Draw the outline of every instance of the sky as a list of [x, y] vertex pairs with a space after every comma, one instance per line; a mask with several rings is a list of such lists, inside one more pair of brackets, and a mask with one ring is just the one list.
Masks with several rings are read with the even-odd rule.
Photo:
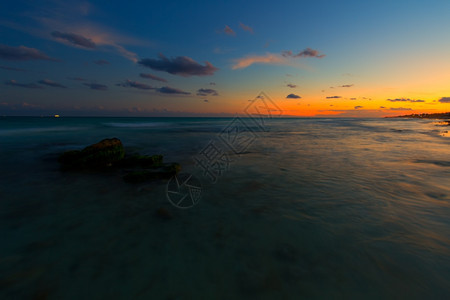
[[430, 113], [450, 111], [450, 0], [368, 1], [361, 0], [321, 1], [128, 1], [16, 1], [0, 1], [0, 115], [123, 116], [232, 116], [241, 113], [263, 91], [285, 116], [381, 117], [417, 113]]

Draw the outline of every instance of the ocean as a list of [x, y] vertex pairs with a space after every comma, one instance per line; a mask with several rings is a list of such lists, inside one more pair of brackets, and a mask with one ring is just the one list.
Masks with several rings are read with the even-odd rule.
[[[248, 118], [78, 118], [0, 117], [0, 299], [354, 299], [447, 299], [450, 294], [450, 146], [449, 127], [434, 120], [415, 119], [284, 118], [265, 120], [264, 126]], [[67, 150], [81, 149], [104, 138], [119, 137], [128, 153], [163, 154], [165, 162], [179, 162], [183, 168], [180, 177], [134, 184], [125, 182], [118, 172], [62, 172], [57, 161], [58, 155]], [[181, 202], [174, 191], [174, 179], [192, 183], [180, 193], [192, 202]]]

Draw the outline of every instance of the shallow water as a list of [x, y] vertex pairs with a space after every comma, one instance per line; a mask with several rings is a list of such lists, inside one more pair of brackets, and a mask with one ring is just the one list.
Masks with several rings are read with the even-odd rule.
[[[234, 119], [228, 118], [7, 118], [0, 118], [0, 231], [3, 240], [0, 249], [0, 298], [95, 299], [216, 299], [381, 298], [445, 299], [450, 293], [450, 140], [447, 127], [432, 120], [403, 119], [278, 119], [268, 121], [265, 132], [245, 118], [254, 139], [239, 156], [227, 148], [221, 148], [231, 161], [213, 184], [194, 160], [210, 142], [221, 145], [219, 135]], [[166, 181], [160, 181], [143, 184], [126, 184], [118, 173], [62, 173], [56, 161], [59, 153], [69, 149], [79, 149], [107, 137], [119, 137], [128, 151], [149, 154], [164, 154], [166, 161], [180, 161], [184, 172], [193, 174], [202, 184], [202, 199], [192, 208], [180, 209], [171, 205], [166, 196]], [[155, 212], [163, 206], [173, 218], [163, 219]]]

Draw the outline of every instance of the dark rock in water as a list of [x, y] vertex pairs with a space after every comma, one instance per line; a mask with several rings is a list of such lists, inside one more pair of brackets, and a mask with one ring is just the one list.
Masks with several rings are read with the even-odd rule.
[[182, 167], [177, 163], [172, 163], [158, 168], [148, 169], [135, 170], [126, 174], [123, 178], [125, 182], [134, 183], [138, 183], [145, 182], [151, 180], [164, 179], [168, 179], [177, 174], [178, 174]]
[[160, 218], [166, 220], [172, 219], [173, 217], [173, 216], [166, 208], [162, 207], [161, 207], [156, 211], [156, 215]]
[[61, 168], [65, 170], [84, 169], [101, 169], [110, 167], [124, 158], [125, 152], [122, 144], [120, 140], [116, 138], [105, 139], [95, 144], [89, 146], [80, 151], [78, 150], [67, 151], [60, 156], [58, 160], [61, 164]]

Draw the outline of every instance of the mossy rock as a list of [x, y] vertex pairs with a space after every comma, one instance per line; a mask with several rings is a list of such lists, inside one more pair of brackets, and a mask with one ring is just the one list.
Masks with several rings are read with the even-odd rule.
[[61, 168], [65, 170], [78, 169], [101, 169], [110, 167], [124, 158], [125, 152], [122, 144], [120, 140], [116, 138], [105, 139], [95, 144], [89, 146], [80, 151], [78, 150], [67, 151], [60, 156], [58, 160], [61, 164]]

